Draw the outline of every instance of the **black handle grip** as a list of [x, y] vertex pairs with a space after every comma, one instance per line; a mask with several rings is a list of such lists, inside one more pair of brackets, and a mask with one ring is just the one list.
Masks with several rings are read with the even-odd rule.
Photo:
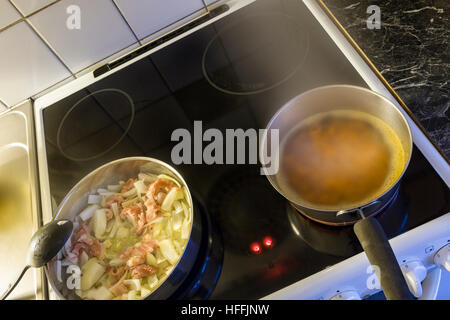
[[396, 258], [383, 229], [376, 219], [372, 218], [367, 218], [359, 221], [354, 225], [354, 231], [366, 254], [371, 265], [379, 267], [379, 280], [385, 295], [388, 300], [411, 300], [413, 297], [409, 290], [406, 282]]

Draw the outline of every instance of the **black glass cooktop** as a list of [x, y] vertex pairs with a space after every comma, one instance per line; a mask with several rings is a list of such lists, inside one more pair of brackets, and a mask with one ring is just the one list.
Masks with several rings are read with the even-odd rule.
[[[50, 192], [55, 204], [59, 203], [70, 189], [85, 175], [99, 166], [117, 158], [133, 156], [148, 156], [172, 163], [171, 152], [176, 143], [171, 141], [172, 132], [180, 127], [194, 133], [194, 121], [202, 121], [202, 129], [216, 128], [225, 134], [227, 129], [263, 129], [274, 113], [291, 98], [313, 87], [331, 84], [349, 84], [367, 87], [364, 81], [300, 0], [260, 0], [235, 12], [67, 97], [43, 110], [45, 141], [50, 182]], [[260, 175], [258, 165], [204, 164], [174, 164], [205, 207], [204, 212], [216, 223], [218, 232], [223, 241], [223, 263], [219, 277], [214, 279], [208, 292], [211, 298], [248, 299], [259, 298], [300, 280], [361, 251], [360, 247], [351, 229], [323, 226], [303, 218], [272, 188], [265, 177]], [[377, 217], [391, 238], [450, 211], [449, 190], [418, 149], [414, 148], [412, 159], [395, 200], [387, 210]], [[228, 7], [221, 7], [220, 12], [226, 11]]]

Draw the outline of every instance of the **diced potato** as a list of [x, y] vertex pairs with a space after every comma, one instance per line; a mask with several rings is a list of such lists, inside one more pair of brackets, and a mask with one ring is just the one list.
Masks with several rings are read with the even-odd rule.
[[84, 291], [89, 290], [101, 277], [105, 272], [107, 268], [103, 265], [99, 263], [97, 258], [91, 258], [85, 263], [81, 269], [82, 269], [81, 283], [81, 289]]

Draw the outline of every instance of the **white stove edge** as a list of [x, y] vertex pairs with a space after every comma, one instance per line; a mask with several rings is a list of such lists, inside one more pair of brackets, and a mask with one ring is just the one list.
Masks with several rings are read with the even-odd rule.
[[[94, 79], [92, 72], [85, 75], [37, 99], [34, 103], [38, 164], [40, 181], [43, 222], [47, 224], [52, 218], [52, 209], [47, 162], [45, 147], [42, 110], [60, 100], [98, 81], [157, 51], [234, 12], [252, 3], [257, 0], [232, 0], [218, 2], [218, 4], [226, 3], [230, 7], [228, 11], [178, 36], [158, 47], [153, 49]], [[414, 142], [449, 187], [450, 185], [450, 172], [447, 163], [409, 116], [402, 108], [352, 46], [323, 11], [315, 0], [303, 0], [305, 4], [354, 67], [363, 78], [371, 89], [389, 98], [403, 112], [411, 127]], [[321, 272], [314, 275], [263, 298], [280, 299], [308, 299], [301, 294], [309, 287], [311, 281], [313, 287], [321, 287], [328, 282], [324, 279], [316, 279]], [[352, 259], [365, 259], [365, 254], [359, 254], [322, 272], [333, 270], [340, 270], [338, 279], [344, 280], [343, 271], [348, 268], [348, 260], [352, 265], [356, 265]], [[423, 237], [424, 242], [431, 242], [435, 234], [434, 224], [437, 219], [418, 228], [429, 226], [423, 231], [430, 237]], [[309, 298], [314, 299], [326, 298], [324, 294], [313, 296], [309, 294]], [[399, 236], [402, 237], [410, 237], [417, 228]], [[450, 226], [450, 219], [449, 214], [445, 216], [445, 225]], [[395, 246], [394, 249], [397, 256], [402, 255]], [[449, 236], [450, 227], [446, 229], [448, 238]], [[360, 265], [361, 270], [365, 272], [364, 265]], [[331, 282], [325, 286], [331, 287]]]

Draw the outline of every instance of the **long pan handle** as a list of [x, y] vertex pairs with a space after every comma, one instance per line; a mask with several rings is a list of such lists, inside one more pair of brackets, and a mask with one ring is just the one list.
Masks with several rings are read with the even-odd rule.
[[372, 266], [378, 267], [380, 271], [378, 275], [380, 283], [385, 295], [388, 300], [411, 300], [413, 297], [409, 290], [406, 282], [396, 258], [383, 229], [377, 220], [369, 217], [358, 221], [354, 226], [354, 231], [366, 254]]

